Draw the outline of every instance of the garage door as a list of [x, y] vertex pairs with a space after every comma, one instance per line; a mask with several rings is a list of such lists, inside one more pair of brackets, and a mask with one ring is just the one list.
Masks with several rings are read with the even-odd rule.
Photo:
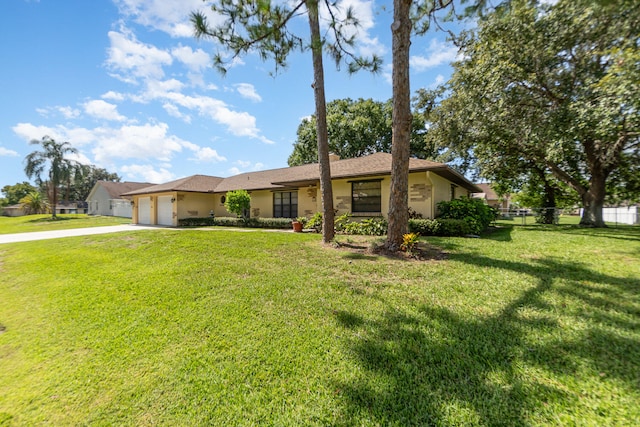
[[158, 208], [157, 219], [159, 225], [166, 225], [170, 226], [173, 225], [173, 206], [171, 202], [172, 196], [158, 196]]
[[150, 210], [151, 206], [150, 197], [138, 198], [138, 224], [151, 224], [151, 214]]

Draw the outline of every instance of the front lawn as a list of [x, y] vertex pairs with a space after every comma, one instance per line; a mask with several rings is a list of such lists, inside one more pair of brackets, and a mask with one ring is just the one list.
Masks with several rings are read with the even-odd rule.
[[106, 226], [124, 224], [130, 224], [132, 219], [128, 218], [105, 216], [91, 216], [84, 214], [59, 214], [55, 220], [48, 214], [41, 214], [16, 217], [8, 217], [0, 216], [0, 234], [5, 234], [69, 229], [78, 228]]
[[446, 252], [446, 260], [421, 261], [386, 258], [348, 247], [361, 246], [360, 239], [340, 237], [341, 249], [322, 247], [319, 235], [260, 231], [184, 230], [178, 233], [162, 229], [2, 245], [0, 255], [0, 425], [365, 425], [637, 425], [640, 418], [640, 227], [593, 230], [570, 226], [548, 227], [525, 226], [501, 228], [480, 239], [428, 238], [428, 242]]

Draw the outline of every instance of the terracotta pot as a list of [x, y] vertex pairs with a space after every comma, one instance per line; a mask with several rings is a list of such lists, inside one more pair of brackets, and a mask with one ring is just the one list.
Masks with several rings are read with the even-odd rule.
[[302, 232], [303, 226], [303, 225], [301, 222], [297, 221], [293, 221], [292, 224], [294, 232]]

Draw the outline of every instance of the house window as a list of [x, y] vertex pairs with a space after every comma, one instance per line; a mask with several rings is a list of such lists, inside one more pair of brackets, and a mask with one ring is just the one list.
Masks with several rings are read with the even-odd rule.
[[455, 200], [456, 196], [455, 198], [456, 190], [457, 186], [455, 184], [451, 184], [451, 193], [450, 198], [451, 196], [451, 200]]
[[373, 181], [362, 181], [352, 182], [352, 212], [357, 213], [357, 212], [370, 213], [381, 213], [381, 180], [375, 180]]
[[298, 216], [298, 191], [292, 192], [275, 192], [273, 198], [274, 202], [273, 206], [274, 218], [294, 218]]

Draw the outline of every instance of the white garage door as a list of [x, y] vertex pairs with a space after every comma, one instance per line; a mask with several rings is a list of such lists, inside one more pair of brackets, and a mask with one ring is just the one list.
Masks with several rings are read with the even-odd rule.
[[157, 219], [159, 225], [173, 225], [173, 206], [171, 202], [172, 196], [158, 196], [158, 210]]
[[138, 224], [151, 224], [151, 203], [149, 197], [138, 198]]

